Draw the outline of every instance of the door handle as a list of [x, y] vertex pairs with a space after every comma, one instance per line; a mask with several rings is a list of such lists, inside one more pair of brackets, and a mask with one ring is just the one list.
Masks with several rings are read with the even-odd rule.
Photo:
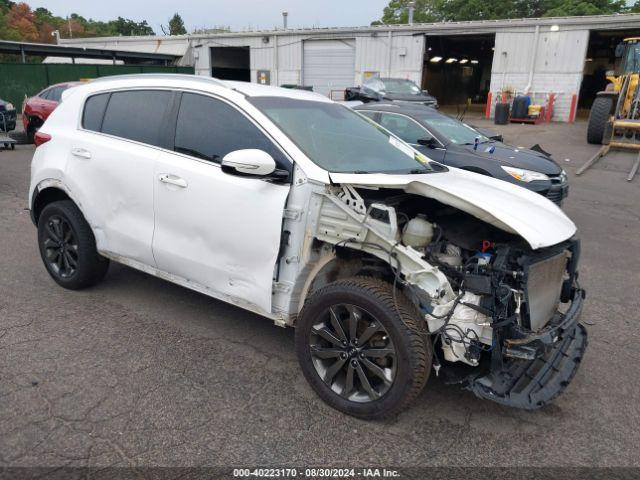
[[85, 149], [81, 148], [75, 148], [71, 150], [72, 155], [73, 155], [79, 158], [86, 159], [90, 159], [91, 157], [91, 152]]
[[188, 185], [186, 181], [182, 178], [178, 177], [174, 175], [166, 174], [162, 174], [160, 175], [159, 176], [159, 180], [164, 183], [174, 185], [182, 188], [186, 188]]

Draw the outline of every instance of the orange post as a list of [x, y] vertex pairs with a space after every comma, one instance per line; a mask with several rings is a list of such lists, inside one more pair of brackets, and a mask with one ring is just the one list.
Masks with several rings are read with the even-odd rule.
[[548, 123], [551, 121], [553, 109], [553, 106], [555, 98], [555, 95], [556, 94], [552, 93], [549, 95], [549, 99], [546, 114], [546, 122]]
[[492, 92], [489, 92], [487, 98], [485, 113], [486, 120], [490, 118], [491, 106], [492, 96]]
[[575, 121], [576, 109], [577, 99], [577, 95], [573, 93], [570, 107], [569, 118], [569, 123], [573, 123]]

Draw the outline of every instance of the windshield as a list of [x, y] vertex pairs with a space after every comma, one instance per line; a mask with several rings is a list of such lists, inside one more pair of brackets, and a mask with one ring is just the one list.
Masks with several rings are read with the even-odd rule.
[[312, 161], [329, 172], [342, 173], [420, 173], [433, 171], [427, 158], [381, 128], [371, 121], [340, 104], [278, 97], [255, 97], [247, 99], [276, 124]]
[[626, 56], [624, 60], [623, 71], [625, 73], [634, 73], [640, 71], [640, 43], [631, 43], [627, 45], [626, 52]]
[[386, 92], [390, 94], [421, 95], [421, 89], [413, 82], [409, 80], [395, 79], [382, 79]]
[[451, 117], [438, 115], [439, 116], [425, 116], [421, 119], [444, 137], [444, 138], [453, 143], [461, 145], [473, 145], [477, 137], [480, 144], [491, 140], [471, 127]]

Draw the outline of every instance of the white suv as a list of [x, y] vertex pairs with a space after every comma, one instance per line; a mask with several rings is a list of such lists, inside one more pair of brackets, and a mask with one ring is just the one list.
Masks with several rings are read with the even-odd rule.
[[479, 396], [516, 407], [534, 409], [551, 401], [571, 382], [586, 347], [586, 330], [577, 322], [584, 294], [577, 284], [578, 245], [575, 226], [559, 208], [541, 196], [508, 183], [434, 163], [379, 126], [354, 111], [314, 93], [181, 75], [137, 75], [100, 79], [67, 91], [61, 104], [37, 133], [29, 200], [43, 262], [52, 278], [64, 288], [79, 289], [93, 285], [106, 275], [110, 259], [271, 318], [279, 326], [296, 326], [296, 351], [305, 377], [320, 397], [334, 408], [365, 419], [397, 413], [422, 391], [431, 370], [448, 382], [458, 382]]

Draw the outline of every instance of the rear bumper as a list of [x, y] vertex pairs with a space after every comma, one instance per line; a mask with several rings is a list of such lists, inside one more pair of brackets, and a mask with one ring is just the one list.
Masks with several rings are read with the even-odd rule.
[[516, 340], [509, 340], [505, 342], [507, 349], [514, 348], [523, 351], [537, 352], [533, 359], [517, 358], [507, 358], [497, 364], [494, 361], [488, 374], [472, 379], [467, 387], [480, 397], [513, 407], [531, 410], [540, 408], [554, 400], [570, 383], [576, 373], [587, 346], [587, 331], [578, 321], [584, 298], [584, 291], [576, 290], [571, 306], [564, 315], [559, 315], [558, 320], [542, 330]]

